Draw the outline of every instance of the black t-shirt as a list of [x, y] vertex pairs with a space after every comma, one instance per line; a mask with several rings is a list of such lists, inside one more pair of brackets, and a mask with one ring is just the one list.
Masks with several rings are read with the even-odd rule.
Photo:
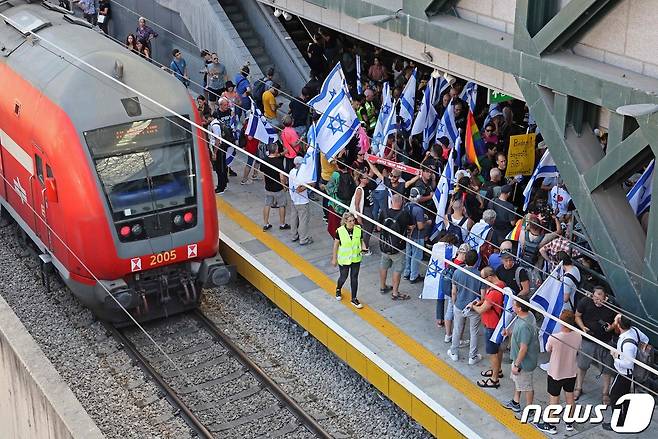
[[[517, 294], [521, 291], [521, 285], [517, 284], [516, 279], [516, 271], [519, 266], [516, 263], [511, 269], [507, 269], [501, 264], [496, 270], [496, 274], [501, 281], [502, 281]], [[519, 281], [522, 282], [528, 281], [529, 279], [526, 269], [521, 269], [519, 275]]]
[[384, 185], [388, 188], [392, 190], [392, 194], [394, 195], [397, 193], [403, 196], [403, 197], [407, 197], [408, 195], [407, 190], [405, 187], [405, 182], [398, 180], [397, 184], [393, 187], [392, 182], [389, 177], [385, 177], [384, 180]]
[[372, 196], [372, 192], [376, 189], [377, 185], [376, 181], [372, 180], [368, 180], [368, 182], [364, 188], [363, 187], [364, 192], [363, 197], [364, 195], [364, 207], [366, 206], [371, 207], [374, 203], [373, 197]]
[[[265, 176], [264, 180], [265, 186], [266, 191], [271, 192], [278, 192], [284, 189], [284, 187], [280, 182], [280, 172], [267, 166], [262, 166], [261, 169]], [[284, 157], [268, 157], [264, 160], [268, 163], [276, 168], [281, 171], [284, 169]]]
[[309, 112], [309, 108], [306, 104], [294, 99], [292, 99], [289, 104], [291, 112], [291, 116], [293, 120], [293, 127], [306, 126], [307, 124]]
[[[432, 194], [432, 189], [431, 180], [424, 182], [421, 177], [415, 184], [414, 187], [418, 189], [421, 196], [426, 196]], [[436, 208], [432, 199], [430, 199], [420, 204], [431, 212], [435, 212]]]
[[612, 332], [606, 332], [600, 321], [608, 323], [612, 323], [616, 315], [614, 311], [604, 305], [597, 307], [591, 298], [587, 297], [583, 297], [579, 302], [577, 308], [577, 312], [582, 313], [581, 317], [585, 326], [590, 329], [590, 334], [600, 340], [606, 342], [612, 339]]
[[516, 219], [514, 207], [510, 202], [499, 199], [490, 200], [488, 207], [496, 212], [496, 217], [494, 225], [494, 229], [504, 236], [511, 231], [513, 227], [511, 223], [514, 219]]

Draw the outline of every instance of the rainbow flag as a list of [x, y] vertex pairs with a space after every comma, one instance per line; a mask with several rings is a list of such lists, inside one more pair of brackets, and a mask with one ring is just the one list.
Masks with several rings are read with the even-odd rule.
[[476, 164], [480, 170], [481, 168], [477, 157], [487, 153], [484, 149], [484, 142], [480, 135], [479, 130], [474, 118], [473, 112], [469, 108], [467, 119], [465, 141], [465, 149], [468, 162]]
[[524, 220], [523, 219], [519, 219], [516, 223], [516, 224], [512, 230], [505, 238], [505, 240], [519, 241], [521, 235], [525, 230]]

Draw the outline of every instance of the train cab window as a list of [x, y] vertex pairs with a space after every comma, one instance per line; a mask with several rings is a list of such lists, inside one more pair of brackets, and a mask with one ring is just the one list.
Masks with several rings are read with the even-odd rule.
[[46, 165], [46, 177], [49, 178], [54, 178], [54, 176], [51, 167], [48, 165]]
[[35, 154], [35, 160], [36, 174], [38, 178], [42, 185], [44, 184], [43, 166], [43, 162], [41, 157], [40, 156]]

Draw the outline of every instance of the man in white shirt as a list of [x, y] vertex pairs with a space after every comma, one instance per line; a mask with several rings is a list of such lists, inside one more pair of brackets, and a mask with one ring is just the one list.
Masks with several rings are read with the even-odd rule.
[[[630, 393], [631, 389], [633, 369], [639, 346], [649, 342], [648, 337], [641, 331], [635, 327], [633, 327], [630, 319], [622, 314], [617, 314], [614, 321], [613, 325], [620, 333], [617, 344], [617, 349], [609, 351], [614, 359], [614, 364], [617, 374], [613, 381], [609, 392], [613, 410], [621, 410], [617, 425], [623, 425], [626, 417], [629, 401], [626, 401], [619, 405], [616, 404], [617, 400], [624, 395]], [[602, 425], [605, 430], [613, 430], [609, 422]]]
[[569, 203], [572, 199], [566, 188], [562, 179], [558, 179], [558, 184], [551, 189], [550, 194], [550, 204], [558, 219], [562, 220], [564, 216], [568, 214], [568, 207]]
[[293, 214], [291, 223], [292, 239], [293, 242], [299, 241], [299, 245], [306, 245], [314, 242], [309, 235], [309, 224], [310, 214], [308, 197], [306, 193], [308, 189], [298, 178], [299, 169], [303, 161], [302, 157], [298, 156], [294, 158], [294, 169], [290, 170], [289, 187], [290, 196], [293, 206]]

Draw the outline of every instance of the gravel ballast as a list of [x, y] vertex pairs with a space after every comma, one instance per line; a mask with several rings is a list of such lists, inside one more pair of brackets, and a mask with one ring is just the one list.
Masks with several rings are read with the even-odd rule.
[[[173, 411], [156, 386], [150, 382], [113, 339], [109, 338], [104, 329], [67, 289], [56, 282], [49, 295], [40, 284], [37, 259], [22, 250], [15, 225], [0, 227], [0, 293], [10, 305], [92, 418], [107, 438], [183, 438], [194, 437], [189, 428]], [[308, 411], [338, 438], [422, 438], [431, 437], [427, 432], [271, 303], [242, 279], [234, 285], [207, 291], [201, 309]], [[178, 364], [182, 370], [196, 365]], [[198, 358], [198, 364], [210, 359]], [[251, 436], [244, 431], [242, 438]], [[228, 437], [219, 433], [217, 437]]]

